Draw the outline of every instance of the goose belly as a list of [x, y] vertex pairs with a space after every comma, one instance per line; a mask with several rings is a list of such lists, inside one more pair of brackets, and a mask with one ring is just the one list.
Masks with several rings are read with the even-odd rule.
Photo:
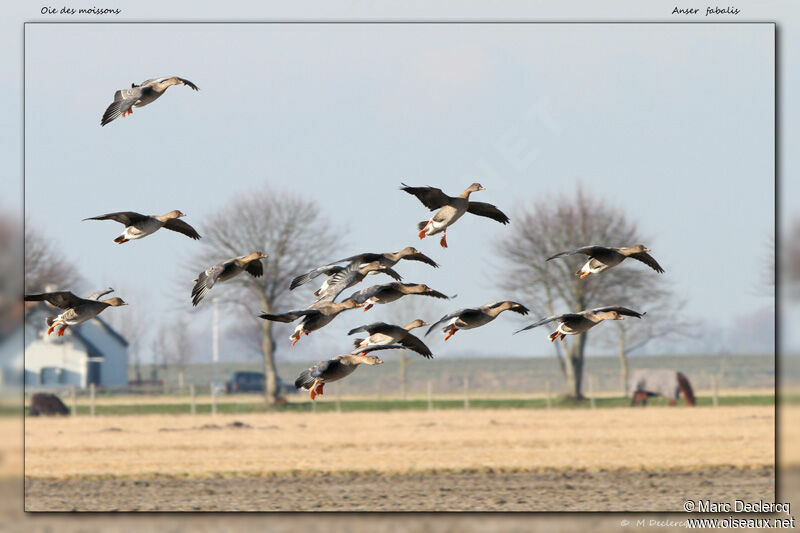
[[397, 339], [395, 337], [381, 333], [376, 333], [372, 335], [367, 339], [367, 345], [386, 345], [394, 343]]
[[126, 227], [123, 234], [127, 239], [132, 240], [140, 239], [149, 235], [161, 228], [161, 223], [153, 219], [149, 219], [145, 221], [131, 226]]
[[561, 323], [558, 327], [556, 331], [569, 335], [573, 335], [583, 333], [592, 327], [597, 324], [589, 320], [583, 320], [577, 321], [570, 321]]

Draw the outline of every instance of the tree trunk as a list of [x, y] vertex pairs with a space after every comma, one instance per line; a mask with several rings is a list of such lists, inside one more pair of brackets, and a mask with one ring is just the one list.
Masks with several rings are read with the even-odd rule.
[[566, 348], [564, 360], [566, 384], [569, 397], [576, 400], [580, 400], [584, 399], [581, 390], [582, 386], [583, 358], [587, 332], [574, 336], [575, 341], [571, 341]]
[[621, 334], [619, 339], [618, 352], [620, 360], [621, 370], [621, 376], [623, 395], [627, 397], [628, 393], [627, 385], [628, 381], [628, 373], [629, 375], [628, 363], [626, 353], [626, 347], [624, 335], [625, 334]]
[[399, 358], [400, 373], [401, 383], [401, 396], [404, 401], [407, 399], [407, 375], [408, 359], [405, 350], [401, 350]]
[[262, 324], [262, 352], [264, 363], [264, 400], [267, 405], [273, 405], [277, 403], [282, 399], [278, 389], [277, 374], [274, 355], [275, 347], [272, 332], [272, 321], [264, 320]]

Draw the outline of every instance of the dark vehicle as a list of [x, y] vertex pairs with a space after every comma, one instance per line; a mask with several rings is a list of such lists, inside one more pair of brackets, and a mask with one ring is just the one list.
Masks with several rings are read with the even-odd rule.
[[[237, 371], [232, 373], [231, 377], [225, 384], [225, 392], [228, 394], [250, 392], [264, 392], [264, 374], [260, 372], [242, 371]], [[278, 388], [283, 393], [296, 393], [297, 391], [294, 387], [286, 383], [278, 377]]]

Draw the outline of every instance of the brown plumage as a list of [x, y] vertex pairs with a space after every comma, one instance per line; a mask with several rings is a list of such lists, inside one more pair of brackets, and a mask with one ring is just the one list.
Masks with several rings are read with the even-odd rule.
[[417, 197], [423, 205], [432, 211], [438, 210], [429, 220], [420, 222], [418, 226], [420, 239], [442, 232], [444, 232], [440, 242], [442, 247], [447, 248], [446, 235], [447, 227], [453, 224], [467, 212], [480, 216], [490, 218], [504, 224], [509, 224], [509, 218], [495, 206], [487, 203], [469, 201], [470, 193], [485, 190], [483, 186], [478, 183], [472, 183], [459, 197], [450, 197], [437, 188], [431, 187], [412, 187], [402, 183], [401, 190]]
[[116, 212], [88, 218], [83, 220], [113, 220], [124, 225], [126, 230], [118, 237], [113, 241], [120, 244], [133, 240], [140, 239], [152, 234], [162, 228], [181, 233], [196, 240], [201, 237], [193, 227], [178, 219], [187, 215], [179, 210], [174, 210], [162, 215], [145, 215], [135, 212]]
[[612, 248], [594, 245], [580, 248], [559, 253], [547, 258], [547, 261], [555, 258], [577, 254], [584, 254], [589, 256], [589, 260], [575, 273], [582, 279], [592, 274], [598, 273], [618, 265], [624, 261], [628, 257], [635, 259], [647, 265], [660, 274], [665, 271], [651, 255], [649, 255], [650, 249], [641, 244], [638, 244], [630, 247], [616, 248]]

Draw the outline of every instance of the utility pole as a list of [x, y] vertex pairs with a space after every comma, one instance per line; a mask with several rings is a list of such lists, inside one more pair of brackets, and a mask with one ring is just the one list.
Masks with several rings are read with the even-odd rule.
[[218, 303], [216, 297], [212, 301], [213, 308], [212, 323], [212, 367], [213, 383], [215, 387], [218, 379], [219, 346], [219, 318]]

